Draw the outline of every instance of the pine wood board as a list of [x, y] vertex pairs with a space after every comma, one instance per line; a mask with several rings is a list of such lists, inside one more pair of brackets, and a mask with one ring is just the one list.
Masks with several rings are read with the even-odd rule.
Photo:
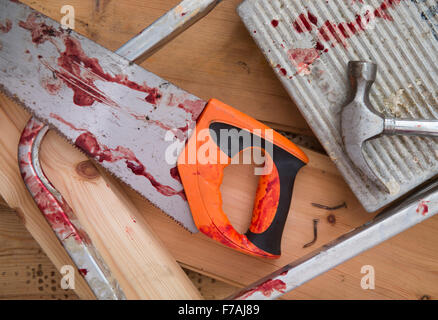
[[[59, 183], [65, 183], [63, 193], [84, 229], [85, 229], [121, 287], [126, 297], [130, 299], [201, 299], [200, 294], [175, 260], [145, 221], [129, 199], [111, 176], [101, 176], [92, 164], [88, 165], [90, 161], [58, 136], [53, 134], [56, 147], [52, 148], [61, 151], [62, 156], [60, 161], [56, 151], [51, 158], [52, 162], [58, 162], [56, 178]], [[25, 187], [18, 168], [17, 151], [20, 134], [30, 116], [22, 109], [3, 96], [0, 96], [0, 104], [5, 109], [0, 109], [0, 121], [3, 132], [0, 136], [0, 145], [4, 148], [0, 149], [0, 193], [7, 203], [23, 217], [24, 224], [41, 245], [46, 252], [53, 251], [55, 265], [59, 268], [66, 264], [75, 265], [64, 258], [65, 253], [45, 219], [36, 207]], [[79, 296], [89, 298], [93, 297], [81, 276], [77, 274]], [[79, 164], [87, 164], [87, 170], [79, 170]], [[22, 195], [27, 201], [21, 200]], [[131, 261], [127, 265], [124, 261]], [[117, 252], [115, 259], [113, 253]]]
[[[1, 127], [0, 154], [0, 181], [1, 195], [7, 202], [8, 206], [14, 209], [35, 239], [48, 255], [56, 267], [59, 268], [64, 265], [73, 265], [73, 263], [61, 245], [32, 199], [29, 195], [21, 179], [18, 168], [17, 158], [19, 134], [23, 129], [29, 115], [21, 110], [18, 106], [9, 109], [14, 115], [6, 120], [6, 116], [2, 109], [5, 105], [5, 101], [9, 102], [6, 97], [0, 94], [0, 114]], [[79, 297], [83, 299], [93, 299], [94, 295], [81, 277], [77, 277], [76, 286], [76, 291]]]
[[[145, 68], [171, 82], [203, 99], [216, 98], [276, 128], [300, 134], [312, 135], [312, 132], [247, 31], [236, 12], [236, 8], [241, 0], [226, 0], [221, 3], [208, 15], [141, 64]], [[90, 1], [72, 0], [67, 3], [74, 6], [76, 18], [75, 31], [93, 40], [111, 50], [115, 50], [174, 6], [181, 0], [136, 0], [122, 1], [98, 0]], [[23, 0], [22, 2], [58, 21], [62, 20], [60, 9], [63, 4], [56, 0], [33, 1]]]
[[[47, 256], [39, 245], [26, 229], [16, 212], [8, 207], [0, 196], [0, 300], [6, 299], [23, 300], [74, 300], [79, 298], [72, 289], [65, 290], [60, 287], [61, 275], [57, 269]], [[229, 295], [234, 292], [236, 288], [220, 281], [210, 278], [189, 270], [185, 270], [188, 276], [205, 299], [220, 299]]]
[[[127, 194], [135, 206], [171, 253], [183, 266], [237, 286], [244, 286], [267, 274], [371, 219], [374, 215], [365, 212], [359, 204], [328, 157], [307, 150], [311, 163], [301, 171], [297, 178], [291, 211], [287, 222], [283, 239], [283, 254], [280, 260], [266, 260], [247, 256], [224, 247], [201, 234], [191, 235], [136, 193], [126, 188]], [[285, 297], [288, 298], [358, 298], [362, 299], [381, 298], [417, 298], [424, 295], [436, 297], [438, 285], [436, 238], [438, 219], [433, 218], [425, 223], [372, 250], [316, 279]], [[254, 195], [250, 190], [255, 189], [256, 181], [249, 166], [232, 166], [227, 170], [222, 189], [224, 201], [224, 208], [237, 229], [244, 230], [248, 224]], [[42, 166], [49, 178], [70, 203], [71, 199], [68, 177], [58, 174], [65, 169], [68, 163], [72, 166], [86, 160], [85, 156], [52, 131], [44, 141], [41, 153]], [[26, 119], [25, 112], [12, 102], [4, 98], [0, 102], [6, 116], [2, 116], [1, 131], [3, 136], [11, 133], [4, 119], [13, 119], [17, 123], [21, 121], [23, 126]], [[363, 265], [373, 265], [382, 278], [375, 291], [366, 291], [361, 289], [360, 284], [361, 275], [360, 270]], [[57, 240], [47, 243], [44, 238], [51, 235], [43, 223], [36, 239], [45, 243], [43, 247], [51, 259], [60, 257]], [[315, 217], [320, 219], [318, 241], [311, 248], [303, 249], [303, 245], [313, 239], [312, 221]], [[331, 213], [314, 207], [310, 203], [318, 203], [330, 206], [334, 206], [346, 201], [347, 207]], [[17, 201], [16, 208], [23, 213], [22, 203], [30, 203], [29, 195], [24, 191], [20, 196], [23, 202]], [[337, 222], [334, 226], [327, 221], [328, 214], [335, 214]], [[33, 212], [32, 219], [38, 219], [39, 212]], [[99, 226], [91, 226], [95, 233], [99, 233]], [[11, 146], [1, 145], [7, 150], [15, 151]], [[12, 166], [17, 164], [8, 159], [8, 165]], [[10, 180], [1, 183], [12, 183]], [[113, 259], [117, 259], [115, 252]]]
[[[153, 228], [160, 229], [163, 240], [178, 261], [183, 262], [184, 266], [240, 287], [246, 285], [319, 247], [371, 219], [372, 215], [364, 212], [357, 204], [355, 199], [339, 175], [308, 166], [298, 179], [283, 241], [283, 254], [281, 259], [272, 261], [245, 256], [223, 247], [202, 236], [194, 241], [190, 239], [196, 237], [182, 233], [175, 227], [160, 213], [147, 208], [148, 203], [133, 193], [132, 197], [137, 207], [144, 207], [144, 215]], [[438, 299], [438, 256], [434, 231], [438, 226], [438, 220], [436, 217], [345, 263], [288, 294], [283, 297], [289, 299], [418, 299], [424, 296]], [[234, 187], [236, 181], [245, 181], [241, 168], [228, 172], [228, 179], [223, 187], [225, 205], [236, 228], [244, 231], [249, 222], [248, 216], [252, 207], [252, 201], [246, 191], [254, 187], [255, 181], [240, 191]], [[363, 290], [360, 285], [362, 275], [361, 268], [365, 265], [373, 265], [376, 271], [376, 290]], [[318, 235], [318, 241], [311, 248], [303, 249], [303, 245], [312, 240], [312, 222], [315, 218], [320, 219]], [[312, 207], [313, 202], [334, 206], [345, 201], [348, 208], [330, 212]], [[327, 219], [330, 214], [336, 215], [336, 225], [330, 224]], [[316, 165], [319, 155], [310, 154], [310, 158]], [[323, 180], [322, 176], [331, 174], [333, 179]], [[229, 202], [236, 198], [239, 202]]]
[[[303, 170], [298, 178], [290, 217], [286, 226], [286, 232], [283, 242], [283, 256], [280, 260], [268, 261], [246, 256], [223, 247], [201, 235], [190, 235], [139, 196], [128, 190], [128, 194], [134, 204], [174, 256], [182, 265], [238, 286], [243, 286], [329, 241], [372, 218], [372, 214], [365, 213], [344, 182], [336, 169], [327, 157], [308, 151], [311, 161], [310, 165]], [[437, 298], [437, 255], [435, 233], [438, 218], [433, 219], [344, 264], [307, 284], [285, 297], [290, 298], [359, 298], [363, 299], [380, 298], [407, 298], [414, 299], [426, 295]], [[231, 168], [227, 174], [223, 189], [226, 210], [237, 228], [243, 231], [248, 223], [252, 204], [255, 181], [251, 176], [249, 168]], [[370, 264], [375, 266], [378, 279], [376, 290], [368, 291], [360, 289], [360, 266]], [[44, 143], [42, 155], [59, 152], [60, 159], [65, 154], [74, 154], [62, 140], [51, 134]], [[28, 115], [9, 102], [2, 101], [2, 106], [7, 105], [6, 110], [18, 129], [23, 126]], [[329, 212], [312, 207], [312, 202], [333, 206], [345, 202], [348, 208], [335, 211], [337, 221], [334, 226], [325, 221]], [[36, 239], [45, 242], [45, 249], [51, 259], [63, 263], [62, 249], [52, 247], [45, 234]], [[312, 222], [314, 218], [320, 218], [318, 242], [310, 248], [302, 249], [303, 245], [313, 239]], [[44, 167], [52, 180], [57, 180], [57, 164], [45, 158]], [[24, 191], [17, 203], [29, 206], [30, 200]], [[7, 149], [10, 155], [16, 152], [16, 148], [8, 144]], [[14, 167], [11, 156], [5, 159], [10, 167]], [[64, 181], [61, 186], [55, 185], [61, 190], [69, 181]], [[78, 153], [76, 159], [86, 160], [84, 156]], [[179, 67], [186, 65], [189, 71], [192, 65], [179, 63]], [[7, 132], [7, 126], [1, 126], [0, 131]], [[174, 47], [172, 54], [182, 49]], [[179, 38], [169, 45], [175, 45]], [[157, 54], [164, 54], [166, 48]], [[111, 18], [101, 18], [104, 22]], [[266, 93], [256, 91], [256, 95]], [[106, 33], [99, 33], [101, 38]], [[153, 60], [147, 60], [152, 64]]]
[[73, 290], [64, 290], [60, 288], [61, 275], [35, 240], [26, 229], [17, 214], [11, 209], [6, 206], [0, 197], [0, 299], [55, 299], [62, 300], [79, 299]]

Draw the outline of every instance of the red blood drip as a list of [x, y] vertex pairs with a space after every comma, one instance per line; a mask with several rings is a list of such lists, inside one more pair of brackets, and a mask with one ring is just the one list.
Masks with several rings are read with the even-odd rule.
[[233, 242], [229, 240], [228, 239], [228, 238], [224, 236], [224, 232], [226, 235], [232, 227], [227, 225], [226, 227], [225, 225], [225, 232], [218, 230], [217, 226], [212, 225], [214, 226], [201, 226], [199, 230], [204, 234], [213, 239], [229, 247], [234, 248], [238, 248], [238, 246]]
[[[188, 132], [189, 128], [189, 124], [186, 125], [186, 126], [178, 128], [178, 130], [185, 134], [186, 133]], [[183, 136], [186, 137], [186, 135]]]
[[244, 249], [245, 253], [249, 249], [253, 253], [257, 254], [260, 256], [267, 256], [267, 253], [260, 249], [250, 242], [246, 236], [239, 234], [230, 223], [224, 223], [219, 225], [212, 224], [199, 226], [199, 229], [202, 233], [215, 240], [231, 248], [234, 248], [240, 250]]
[[147, 172], [145, 168], [141, 163], [137, 162], [137, 163], [129, 161], [126, 161], [127, 167], [136, 175], [140, 175], [146, 177], [157, 191], [166, 196], [171, 196], [178, 195], [184, 200], [186, 200], [186, 197], [184, 191], [177, 191], [172, 188], [173, 187], [163, 185], [156, 180], [151, 174]]
[[314, 16], [310, 14], [310, 11], [307, 16], [305, 13], [300, 14], [296, 21], [292, 24], [297, 32], [301, 33], [308, 32], [312, 31], [312, 24], [316, 24], [318, 19]]
[[7, 33], [11, 30], [12, 26], [12, 24], [11, 20], [7, 19], [6, 18], [4, 26], [1, 22], [0, 25], [0, 31], [3, 33]]
[[423, 215], [423, 216], [427, 215], [427, 214], [429, 210], [428, 203], [430, 201], [421, 201], [419, 204], [418, 208], [417, 208], [416, 212]]
[[100, 144], [92, 134], [88, 132], [85, 132], [76, 139], [75, 144], [90, 156], [96, 159], [100, 162], [106, 161], [107, 162], [114, 162], [124, 160], [128, 168], [136, 175], [140, 175], [146, 177], [158, 192], [166, 196], [170, 196], [179, 195], [183, 200], [187, 200], [184, 191], [177, 191], [171, 187], [160, 183], [148, 172], [146, 170], [145, 166], [137, 159], [132, 151], [126, 148], [119, 146], [115, 149], [111, 149], [106, 146]]
[[26, 128], [23, 132], [20, 139], [20, 144], [27, 144], [33, 140], [40, 131], [42, 126], [42, 125], [34, 123], [32, 127], [30, 128]]
[[[38, 177], [35, 176], [31, 164], [31, 152], [29, 151], [26, 155], [22, 155], [24, 158], [19, 159], [20, 166], [23, 178], [27, 187], [31, 193], [38, 207], [44, 215], [54, 231], [55, 231], [62, 241], [73, 236], [77, 243], [89, 243], [89, 239], [81, 229], [77, 229], [72, 223], [74, 216], [69, 206], [61, 199], [56, 199], [47, 189]], [[24, 129], [20, 142], [20, 146], [27, 145], [32, 142], [32, 141], [44, 125], [34, 122], [33, 122]]]
[[50, 113], [50, 117], [55, 119], [63, 123], [68, 126], [73, 130], [78, 131], [87, 131], [84, 129], [78, 128], [58, 115], [53, 113]]
[[279, 63], [278, 65], [277, 63], [276, 68], [279, 69], [280, 73], [284, 76], [287, 76], [287, 71], [284, 67], [283, 69]]
[[318, 21], [317, 17], [312, 14], [309, 11], [308, 13], [308, 19], [313, 25], [317, 25]]
[[83, 269], [79, 269], [80, 274], [85, 277], [88, 273], [88, 270], [84, 268]]
[[106, 148], [106, 147], [102, 150], [100, 145], [95, 137], [89, 132], [85, 132], [78, 137], [75, 142], [75, 145], [83, 150], [91, 157], [96, 158], [100, 162], [106, 161], [113, 162], [112, 154], [110, 149]]
[[[265, 194], [263, 198], [258, 202], [257, 209], [260, 210], [261, 210], [263, 205], [267, 202], [268, 197], [272, 198], [273, 196], [272, 191], [275, 185], [279, 184], [279, 177], [278, 177], [268, 183], [265, 190]], [[270, 209], [268, 207], [264, 209], [265, 212]], [[276, 202], [275, 199], [271, 199], [274, 200], [270, 202]], [[267, 215], [265, 214], [264, 214], [265, 216]]]
[[262, 284], [254, 289], [251, 290], [245, 293], [241, 298], [245, 299], [257, 292], [259, 292], [265, 296], [265, 297], [269, 297], [276, 291], [283, 293], [285, 292], [286, 288], [286, 283], [278, 279], [274, 280], [271, 279]]
[[54, 28], [54, 27], [46, 25], [45, 23], [37, 23], [36, 20], [39, 15], [35, 13], [31, 13], [28, 17], [26, 21], [20, 21], [19, 26], [27, 30], [31, 31], [32, 42], [38, 45], [44, 43], [52, 37], [60, 36], [63, 32]]
[[[116, 102], [96, 87], [95, 80], [106, 81], [116, 83], [147, 94], [144, 99], [147, 102], [154, 105], [158, 104], [162, 96], [158, 88], [151, 88], [144, 83], [140, 84], [130, 80], [126, 75], [120, 74], [114, 76], [105, 72], [99, 63], [98, 59], [89, 57], [84, 52], [78, 40], [62, 32], [55, 31], [52, 27], [49, 27], [42, 22], [38, 23], [36, 22], [38, 15], [31, 13], [25, 22], [21, 21], [19, 25], [27, 30], [31, 31], [34, 42], [39, 44], [49, 39], [49, 36], [60, 35], [63, 40], [66, 49], [62, 52], [54, 41], [50, 40], [60, 53], [57, 63], [61, 69], [57, 70], [44, 61], [43, 56], [39, 55], [38, 57], [61, 81], [73, 90], [73, 101], [76, 105], [84, 107], [93, 105], [95, 101], [117, 108], [119, 107]], [[191, 114], [192, 120], [196, 121], [205, 106], [205, 102], [201, 100], [186, 100], [181, 103], [177, 102], [178, 107]], [[178, 138], [186, 139], [184, 134], [191, 128], [187, 125], [178, 129]], [[44, 86], [52, 95], [57, 93], [58, 87], [50, 84]], [[172, 129], [157, 121], [151, 121], [151, 123], [158, 125], [164, 129]]]
[[128, 80], [127, 76], [121, 74], [113, 76], [105, 72], [99, 63], [98, 59], [88, 57], [83, 50], [78, 40], [65, 34], [62, 30], [58, 31], [42, 22], [37, 22], [37, 14], [33, 13], [28, 16], [27, 21], [20, 21], [19, 26], [30, 31], [32, 35], [32, 41], [37, 44], [41, 44], [55, 36], [62, 36], [65, 47], [65, 51], [61, 52], [57, 62], [61, 70], [55, 70], [48, 66], [53, 71], [63, 80], [65, 84], [73, 90], [74, 94], [73, 102], [79, 106], [90, 106], [96, 101], [117, 107], [116, 103], [109, 98], [94, 85], [95, 80], [103, 80], [120, 84], [128, 87], [134, 90], [146, 93], [145, 101], [152, 104], [157, 104], [162, 96], [157, 88], [152, 88], [144, 84], [141, 85], [132, 81]]
[[[82, 243], [83, 239], [79, 233], [72, 224], [66, 212], [63, 208], [63, 204], [59, 203], [49, 192], [43, 185], [40, 180], [33, 175], [31, 175], [25, 178], [25, 184], [29, 189], [33, 196], [39, 209], [45, 216], [51, 226], [63, 240], [73, 236], [77, 243]], [[84, 237], [84, 242], [86, 241], [86, 237]]]
[[145, 99], [148, 103], [156, 105], [157, 104], [159, 99], [161, 98], [161, 94], [159, 93], [158, 89], [154, 88], [150, 90], [149, 94]]
[[321, 51], [325, 50], [325, 49], [324, 45], [320, 42], [317, 42], [315, 48], [316, 50]]
[[52, 95], [56, 95], [59, 91], [61, 89], [62, 83], [63, 82], [58, 79], [54, 79], [51, 77], [48, 77], [41, 79], [40, 84], [45, 88], [48, 93]]
[[181, 183], [181, 180], [178, 169], [177, 167], [173, 167], [175, 168], [170, 169], [170, 175], [176, 180]]
[[275, 28], [278, 26], [279, 22], [279, 21], [274, 19], [274, 20], [271, 21], [272, 26]]
[[[320, 41], [331, 42], [333, 47], [337, 43], [346, 46], [345, 40], [360, 32], [366, 31], [369, 24], [374, 20], [378, 18], [393, 22], [393, 18], [389, 15], [387, 11], [396, 5], [400, 4], [401, 0], [383, 0], [382, 4], [376, 9], [372, 11], [368, 11], [362, 16], [357, 14], [354, 21], [342, 22], [339, 23], [326, 20], [320, 27], [317, 27], [317, 33]], [[313, 30], [313, 26], [318, 26], [318, 20], [311, 12], [301, 13], [293, 24], [294, 29], [299, 33], [310, 32]]]
[[158, 89], [149, 87], [145, 84], [139, 84], [129, 80], [126, 75], [121, 74], [113, 76], [104, 72], [97, 59], [88, 57], [84, 52], [79, 41], [71, 37], [65, 37], [64, 42], [66, 49], [61, 54], [58, 60], [58, 64], [61, 68], [61, 72], [66, 78], [66, 83], [75, 93], [74, 102], [80, 106], [91, 106], [95, 100], [103, 103], [108, 102], [108, 98], [95, 87], [94, 80], [105, 80], [109, 82], [117, 83], [128, 87], [134, 90], [147, 93], [145, 100], [152, 104], [156, 104], [161, 97]]
[[[160, 184], [151, 174], [147, 172], [143, 164], [136, 158], [134, 153], [130, 149], [119, 146], [114, 149], [111, 149], [104, 145], [100, 144], [95, 137], [91, 133], [84, 129], [77, 128], [73, 125], [55, 114], [51, 114], [50, 116], [65, 124], [76, 131], [86, 131], [76, 138], [75, 145], [85, 152], [86, 154], [100, 162], [106, 161], [107, 162], [114, 162], [122, 160], [125, 160], [128, 168], [135, 174], [144, 176], [149, 180], [156, 190], [164, 195], [168, 196], [179, 195], [183, 200], [187, 200], [184, 191], [177, 191], [170, 187]], [[170, 170], [170, 175], [177, 180], [180, 178], [176, 167]]]
[[280, 195], [280, 186], [278, 173], [274, 178], [271, 177], [267, 183], [263, 181], [257, 190], [257, 194], [253, 212], [252, 223], [251, 221], [250, 231], [257, 234], [265, 232], [269, 227], [272, 223], [277, 209]]
[[342, 37], [342, 33], [340, 30], [339, 25], [344, 26], [341, 24], [338, 25], [329, 21], [326, 21], [323, 26], [319, 30], [319, 38], [327, 42], [333, 41], [334, 42], [344, 44], [345, 39], [350, 37], [348, 33], [347, 36]]

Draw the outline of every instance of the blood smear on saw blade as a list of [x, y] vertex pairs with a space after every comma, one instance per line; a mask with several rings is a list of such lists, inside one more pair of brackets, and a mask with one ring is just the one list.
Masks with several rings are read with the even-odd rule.
[[[175, 172], [176, 159], [167, 159], [166, 152], [170, 147], [177, 154], [183, 147], [190, 130], [195, 127], [197, 118], [205, 106], [206, 102], [85, 38], [70, 30], [65, 30], [56, 22], [22, 4], [8, 1], [0, 1], [0, 39], [3, 47], [0, 51], [0, 83], [3, 89], [10, 97], [14, 97], [38, 118], [56, 129], [72, 143], [79, 147], [114, 175], [123, 181], [189, 230], [197, 232], [182, 186]], [[173, 135], [170, 142], [166, 137], [169, 132]]]

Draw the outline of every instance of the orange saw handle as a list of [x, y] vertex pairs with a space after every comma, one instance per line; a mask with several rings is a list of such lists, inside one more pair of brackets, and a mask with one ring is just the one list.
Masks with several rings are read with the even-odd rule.
[[[281, 253], [281, 240], [290, 206], [295, 178], [298, 172], [308, 161], [307, 156], [296, 146], [286, 138], [256, 120], [221, 102], [213, 99], [208, 104], [198, 121], [195, 132], [191, 137], [178, 160], [178, 169], [195, 223], [200, 231], [209, 237], [225, 245], [250, 255], [268, 258], [278, 258]], [[253, 211], [251, 226], [246, 234], [240, 234], [234, 229], [222, 208], [222, 199], [220, 190], [225, 168], [231, 163], [232, 159], [249, 149], [264, 152], [265, 172], [260, 178]]]

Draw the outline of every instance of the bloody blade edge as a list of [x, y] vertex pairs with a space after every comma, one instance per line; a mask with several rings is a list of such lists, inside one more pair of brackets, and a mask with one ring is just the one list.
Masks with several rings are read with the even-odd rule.
[[[1, 16], [0, 21], [8, 19], [11, 25], [8, 32], [0, 33], [3, 48], [0, 52], [1, 65], [0, 80], [4, 91], [42, 121], [57, 129], [61, 134], [112, 173], [192, 232], [197, 232], [176, 169], [176, 157], [170, 165], [165, 156], [166, 147], [179, 140], [181, 146], [177, 155], [184, 145], [189, 131], [195, 127], [197, 118], [205, 106], [206, 102], [176, 87], [113, 53], [74, 33], [63, 29], [55, 22], [21, 4], [2, 1], [1, 6], [8, 18]], [[169, 142], [163, 139], [168, 131], [174, 132], [174, 140]], [[93, 52], [93, 56], [99, 56], [99, 60], [88, 56], [86, 52]]]

